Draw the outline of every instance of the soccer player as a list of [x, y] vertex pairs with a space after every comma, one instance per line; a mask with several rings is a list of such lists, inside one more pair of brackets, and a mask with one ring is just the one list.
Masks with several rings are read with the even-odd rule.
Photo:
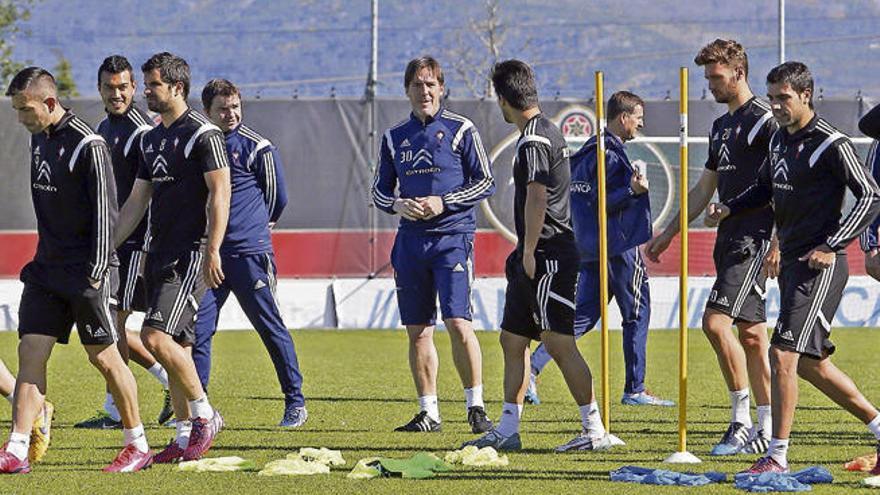
[[30, 150], [31, 190], [37, 220], [38, 244], [34, 260], [23, 268], [20, 278], [24, 283], [19, 312], [19, 374], [14, 393], [12, 434], [0, 454], [0, 473], [26, 473], [30, 471], [28, 456], [31, 429], [43, 405], [46, 391], [46, 366], [55, 343], [67, 344], [71, 328], [75, 324], [90, 361], [103, 375], [121, 413], [125, 446], [104, 472], [138, 471], [151, 465], [152, 458], [138, 413], [137, 385], [131, 372], [122, 359], [116, 345], [117, 335], [109, 304], [115, 278], [113, 243], [113, 231], [117, 213], [113, 172], [106, 143], [81, 120], [60, 104], [54, 77], [46, 69], [29, 67], [16, 74], [6, 91], [22, 125], [32, 134]]
[[[720, 440], [711, 451], [711, 455], [731, 455], [739, 452], [762, 453], [767, 449], [771, 428], [769, 345], [766, 326], [765, 285], [768, 272], [762, 269], [762, 263], [775, 277], [779, 261], [778, 247], [771, 237], [773, 226], [773, 210], [766, 204], [726, 219], [718, 228], [713, 255], [717, 276], [703, 314], [702, 329], [714, 350], [728, 390], [731, 406], [730, 424]], [[702, 48], [695, 58], [695, 64], [703, 67], [708, 86], [716, 101], [727, 105], [728, 111], [712, 123], [708, 159], [698, 182], [689, 192], [688, 219], [693, 220], [703, 212], [717, 190], [721, 202], [732, 200], [752, 183], [768, 154], [768, 141], [777, 128], [768, 104], [754, 96], [748, 82], [748, 56], [737, 41], [717, 39]], [[646, 256], [655, 263], [680, 230], [677, 213], [659, 234], [646, 245]], [[757, 407], [757, 424], [753, 425], [750, 409], [750, 383]], [[733, 324], [738, 328], [738, 339], [732, 333]]]
[[274, 365], [285, 400], [285, 408], [280, 425], [295, 428], [303, 425], [308, 417], [302, 390], [302, 378], [294, 345], [289, 332], [282, 319], [276, 298], [276, 271], [270, 229], [279, 218], [287, 202], [282, 165], [274, 145], [248, 126], [243, 124], [240, 90], [226, 79], [213, 79], [202, 90], [202, 101], [207, 117], [224, 132], [232, 184], [232, 192], [229, 222], [220, 251], [226, 277], [219, 287], [207, 291], [200, 305], [196, 323], [196, 341], [192, 355], [204, 389], [208, 386], [211, 362], [211, 339], [216, 331], [220, 311], [231, 291], [261, 337]]
[[[866, 163], [876, 183], [880, 178], [880, 154], [877, 149], [880, 145], [880, 111], [880, 105], [876, 105], [873, 109], [863, 116], [859, 123], [859, 128], [863, 134], [874, 139], [868, 154]], [[865, 254], [865, 269], [867, 274], [880, 282], [880, 216], [865, 230], [860, 239], [861, 246]]]
[[494, 193], [495, 187], [489, 161], [476, 128], [468, 118], [444, 108], [442, 100], [445, 89], [442, 69], [435, 59], [426, 56], [409, 61], [405, 71], [404, 88], [412, 108], [410, 117], [385, 132], [380, 149], [379, 164], [372, 190], [373, 202], [381, 211], [402, 216], [390, 260], [394, 268], [401, 322], [406, 325], [409, 341], [409, 362], [421, 409], [411, 421], [394, 430], [407, 432], [440, 431], [441, 423], [437, 395], [438, 356], [433, 342], [438, 292], [441, 311], [452, 345], [453, 360], [464, 388], [468, 423], [475, 434], [487, 431], [493, 426], [486, 414], [483, 398], [481, 350], [472, 326], [471, 292], [473, 280], [473, 247], [476, 224], [475, 207], [480, 201]]
[[219, 251], [228, 219], [230, 195], [230, 177], [222, 132], [204, 116], [189, 108], [186, 102], [190, 87], [190, 68], [184, 59], [167, 52], [154, 55], [143, 64], [144, 92], [149, 109], [160, 114], [161, 124], [141, 135], [141, 162], [133, 188], [121, 212], [115, 241], [118, 246], [130, 236], [142, 219], [148, 206], [150, 210], [150, 243], [145, 265], [145, 281], [148, 308], [140, 336], [145, 346], [168, 371], [173, 405], [175, 411], [177, 435], [155, 459], [157, 463], [199, 459], [211, 446], [223, 423], [222, 415], [212, 407], [198, 377], [191, 354], [197, 308], [208, 286], [215, 289], [224, 279]]
[[[768, 451], [747, 472], [788, 472], [787, 452], [798, 395], [798, 376], [808, 381], [839, 405], [865, 423], [880, 443], [880, 415], [847, 375], [830, 361], [836, 346], [830, 341], [831, 325], [847, 281], [848, 271], [845, 249], [874, 219], [880, 211], [880, 190], [859, 161], [850, 139], [814, 113], [812, 101], [814, 83], [809, 69], [801, 62], [787, 62], [772, 69], [767, 77], [768, 94], [773, 114], [781, 128], [771, 136], [768, 159], [762, 167], [755, 183], [739, 195], [724, 202], [710, 204], [708, 217], [713, 223], [750, 209], [763, 207], [772, 200], [782, 259], [779, 275], [780, 312], [771, 342], [770, 354], [773, 431]], [[844, 218], [841, 211], [847, 188], [857, 201]]]
[[[131, 65], [125, 57], [117, 55], [105, 58], [98, 71], [98, 88], [107, 116], [98, 126], [97, 133], [103, 137], [109, 148], [114, 171], [118, 207], [122, 207], [133, 185], [139, 164], [140, 135], [153, 127], [151, 118], [142, 110], [132, 103], [136, 85]], [[143, 367], [160, 382], [164, 390], [163, 406], [157, 421], [161, 425], [167, 422], [173, 414], [166, 371], [144, 347], [137, 333], [126, 331], [126, 321], [133, 310], [143, 312], [147, 310], [142, 278], [140, 274], [141, 262], [144, 255], [148, 222], [144, 218], [135, 231], [116, 251], [120, 263], [119, 274], [119, 289], [111, 300], [116, 309], [116, 328], [120, 331], [119, 350], [124, 360], [128, 361], [129, 357]], [[75, 424], [74, 428], [93, 428], [104, 429], [121, 427], [120, 417], [111, 393], [107, 392], [103, 408], [96, 416]]]
[[[654, 396], [645, 387], [647, 335], [650, 318], [650, 296], [647, 272], [638, 247], [651, 238], [651, 217], [647, 177], [630, 163], [623, 143], [633, 139], [643, 125], [644, 104], [641, 98], [627, 90], [612, 94], [608, 102], [606, 145], [609, 281], [611, 297], [616, 298], [623, 320], [623, 344], [626, 378], [621, 402], [625, 405], [674, 406], [673, 402]], [[571, 159], [571, 200], [572, 222], [581, 260], [577, 291], [574, 333], [578, 339], [595, 326], [601, 315], [599, 299], [598, 228], [597, 143], [594, 136]], [[525, 400], [538, 404], [536, 377], [551, 359], [543, 343], [531, 354], [531, 373]]]
[[515, 228], [518, 241], [515, 249], [506, 260], [507, 285], [500, 340], [504, 356], [504, 404], [498, 425], [485, 435], [464, 444], [480, 447], [490, 446], [498, 450], [521, 450], [519, 429], [525, 391], [529, 376], [529, 346], [532, 339], [542, 342], [560, 369], [572, 395], [579, 407], [583, 431], [571, 441], [557, 448], [558, 452], [573, 450], [595, 450], [611, 446], [603, 426], [594, 394], [590, 370], [576, 346], [574, 335], [575, 296], [578, 274], [579, 256], [571, 224], [569, 149], [559, 129], [541, 113], [534, 74], [529, 65], [517, 60], [508, 60], [494, 65], [491, 78], [505, 122], [514, 124], [521, 133], [513, 167]]
[[[44, 403], [32, 426], [30, 436], [30, 444], [28, 450], [28, 458], [29, 462], [38, 462], [43, 458], [49, 447], [51, 436], [51, 429], [54, 412], [54, 406], [49, 400], [44, 400]], [[9, 371], [4, 362], [0, 359], [0, 394], [8, 400], [11, 405], [14, 403], [14, 391], [16, 383], [14, 375]]]

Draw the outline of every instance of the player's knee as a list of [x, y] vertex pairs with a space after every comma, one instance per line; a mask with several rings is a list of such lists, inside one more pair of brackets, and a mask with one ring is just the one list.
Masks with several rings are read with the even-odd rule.
[[106, 375], [112, 371], [119, 360], [118, 359], [118, 354], [115, 354], [106, 350], [99, 352], [89, 352], [89, 362], [104, 375]]
[[467, 343], [473, 336], [474, 332], [470, 321], [464, 319], [456, 318], [454, 319], [450, 319], [447, 323], [447, 330], [451, 339], [455, 342]]
[[766, 352], [769, 344], [767, 339], [766, 332], [762, 327], [758, 327], [743, 331], [740, 331], [739, 336], [740, 343], [747, 352], [757, 353], [758, 352]]
[[549, 332], [544, 333], [549, 337], [542, 340], [549, 355], [557, 362], [566, 359], [572, 354], [574, 347], [574, 339], [575, 338], [563, 335], [555, 335]]
[[141, 332], [140, 338], [146, 350], [155, 356], [162, 354], [162, 347], [165, 340], [165, 336], [162, 332], [151, 330], [146, 330]]

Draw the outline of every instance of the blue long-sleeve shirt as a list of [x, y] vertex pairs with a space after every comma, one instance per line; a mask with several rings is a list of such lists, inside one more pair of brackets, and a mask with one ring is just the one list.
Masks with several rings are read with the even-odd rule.
[[276, 149], [271, 142], [249, 127], [243, 124], [225, 134], [225, 143], [231, 169], [231, 199], [229, 220], [221, 250], [221, 254], [254, 254], [271, 252], [272, 248], [269, 224], [277, 221], [287, 204], [287, 198], [283, 173], [283, 167]]
[[423, 122], [411, 114], [410, 118], [385, 131], [380, 147], [379, 164], [372, 188], [372, 201], [380, 209], [392, 215], [394, 199], [438, 196], [443, 199], [444, 212], [429, 220], [400, 220], [399, 231], [437, 234], [470, 233], [476, 230], [475, 205], [495, 192], [495, 185], [488, 157], [476, 128], [468, 118], [441, 107], [437, 114]]
[[[868, 228], [864, 231], [860, 237], [860, 245], [863, 251], [867, 252], [880, 247], [880, 234], [877, 233], [880, 231], [880, 216], [877, 216]], [[866, 164], [872, 176], [876, 182], [880, 183], [880, 150], [877, 149], [880, 147], [880, 142], [875, 140], [870, 149]]]
[[[608, 257], [618, 255], [649, 240], [652, 234], [649, 194], [635, 194], [630, 185], [634, 170], [627, 156], [623, 142], [608, 131], [606, 135], [606, 208], [608, 216]], [[572, 218], [575, 235], [582, 261], [597, 261], [599, 257], [599, 248], [597, 142], [594, 136], [571, 158], [571, 198]]]

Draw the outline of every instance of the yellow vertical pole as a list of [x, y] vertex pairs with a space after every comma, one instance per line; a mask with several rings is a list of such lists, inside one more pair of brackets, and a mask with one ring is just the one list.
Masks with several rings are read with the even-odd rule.
[[601, 392], [602, 396], [601, 413], [605, 429], [610, 432], [609, 340], [607, 318], [608, 294], [608, 264], [607, 241], [606, 176], [605, 136], [606, 132], [606, 125], [604, 103], [603, 71], [596, 71], [595, 76], [596, 91], [597, 145], [597, 170], [598, 204], [599, 246], [599, 273], [601, 329]]
[[681, 238], [679, 298], [680, 303], [679, 316], [679, 452], [687, 452], [687, 397], [688, 303], [687, 299], [688, 279], [688, 200], [687, 196], [688, 186], [688, 71], [687, 67], [680, 67], [680, 219], [679, 217]]

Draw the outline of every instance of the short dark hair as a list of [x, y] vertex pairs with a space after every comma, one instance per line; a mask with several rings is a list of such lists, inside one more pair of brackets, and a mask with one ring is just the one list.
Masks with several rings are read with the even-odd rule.
[[767, 84], [789, 84], [793, 90], [800, 94], [808, 90], [810, 91], [809, 107], [813, 109], [813, 103], [812, 99], [814, 88], [814, 81], [811, 73], [809, 69], [805, 64], [795, 61], [789, 61], [775, 67], [767, 74]]
[[188, 98], [190, 87], [190, 68], [185, 60], [178, 56], [168, 52], [162, 52], [153, 55], [142, 65], [141, 70], [145, 73], [154, 70], [158, 70], [162, 81], [169, 84], [183, 83], [184, 98]]
[[98, 75], [98, 83], [100, 84], [101, 73], [105, 72], [112, 75], [121, 73], [128, 71], [133, 78], [133, 69], [127, 58], [121, 55], [112, 55], [104, 59], [98, 70], [97, 77]]
[[441, 66], [437, 60], [430, 56], [424, 56], [410, 60], [407, 65], [405, 72], [404, 83], [404, 87], [407, 88], [411, 82], [416, 76], [419, 71], [424, 68], [429, 69], [440, 84], [444, 86], [444, 77]]
[[644, 101], [637, 95], [628, 91], [619, 91], [613, 94], [612, 94], [607, 103], [607, 120], [612, 120], [616, 118], [621, 114], [632, 114], [637, 106], [642, 106], [644, 109]]
[[512, 59], [495, 64], [491, 73], [491, 77], [495, 92], [517, 110], [526, 110], [537, 106], [539, 102], [536, 82], [534, 72], [528, 64], [518, 60]]
[[5, 96], [12, 97], [28, 89], [33, 84], [38, 82], [45, 83], [50, 83], [52, 88], [56, 87], [55, 77], [49, 71], [40, 67], [32, 66], [23, 69], [14, 76], [5, 93]]
[[746, 52], [742, 45], [735, 40], [725, 39], [717, 39], [703, 47], [694, 59], [695, 64], [699, 66], [703, 66], [714, 63], [717, 63], [730, 66], [732, 68], [742, 68], [745, 76], [748, 77], [748, 57]]
[[201, 94], [202, 103], [205, 111], [209, 110], [215, 97], [220, 96], [230, 97], [231, 96], [240, 96], [240, 91], [233, 83], [225, 79], [220, 78], [216, 78], [209, 81], [204, 87]]

